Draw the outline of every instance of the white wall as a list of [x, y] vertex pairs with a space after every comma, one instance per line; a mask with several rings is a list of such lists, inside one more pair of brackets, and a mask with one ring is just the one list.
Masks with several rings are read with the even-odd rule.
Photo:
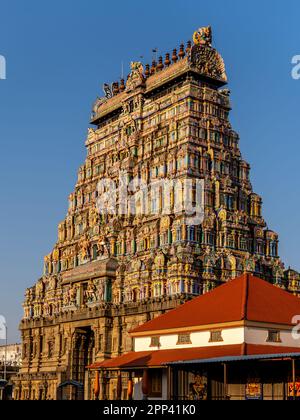
[[247, 327], [245, 330], [245, 335], [246, 343], [250, 344], [265, 345], [275, 346], [282, 347], [300, 347], [300, 339], [295, 340], [292, 335], [292, 331], [281, 330], [280, 336], [281, 338], [281, 343], [275, 343], [267, 341], [268, 335], [268, 329], [251, 328]]
[[139, 337], [135, 338], [135, 351], [137, 352], [141, 351], [158, 350], [181, 349], [203, 347], [212, 347], [243, 344], [244, 343], [258, 345], [266, 345], [282, 347], [300, 347], [300, 338], [296, 341], [292, 335], [292, 330], [281, 330], [281, 343], [267, 342], [268, 335], [268, 331], [273, 329], [271, 328], [243, 327], [236, 328], [231, 328], [222, 330], [222, 335], [223, 341], [210, 343], [210, 331], [193, 332], [190, 336], [192, 344], [182, 345], [177, 345], [178, 334], [160, 335], [160, 348], [150, 347], [151, 341], [151, 337]]
[[135, 345], [135, 351], [137, 352], [141, 351], [154, 350], [182, 349], [188, 348], [207, 347], [211, 347], [228, 345], [241, 344], [244, 342], [244, 327], [238, 328], [223, 329], [222, 334], [223, 342], [214, 343], [210, 343], [210, 331], [194, 332], [190, 335], [192, 344], [184, 345], [177, 345], [178, 338], [178, 334], [166, 335], [160, 336], [160, 345], [159, 349], [158, 348], [150, 347], [151, 341], [151, 337], [138, 337], [134, 339]]

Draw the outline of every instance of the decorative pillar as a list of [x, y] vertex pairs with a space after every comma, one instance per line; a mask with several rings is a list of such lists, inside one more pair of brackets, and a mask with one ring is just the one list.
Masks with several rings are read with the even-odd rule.
[[126, 253], [126, 243], [124, 237], [121, 242], [121, 249], [122, 247], [121, 252], [121, 254], [124, 256]]
[[187, 236], [186, 227], [185, 225], [182, 225], [182, 240], [185, 241], [186, 241]]
[[215, 184], [215, 207], [217, 210], [220, 206], [220, 185], [219, 181], [216, 181]]
[[105, 382], [104, 373], [102, 369], [100, 372], [99, 385], [100, 383], [100, 400], [105, 400]]
[[97, 371], [95, 372], [94, 387], [94, 392], [95, 400], [99, 400], [100, 390], [100, 378], [99, 371]]
[[118, 372], [117, 385], [117, 400], [121, 400], [122, 398], [122, 375], [121, 371]]
[[133, 400], [133, 383], [132, 374], [130, 371], [129, 375], [128, 386], [127, 390], [128, 388], [128, 400], [131, 401]]
[[149, 391], [149, 373], [148, 369], [144, 369], [142, 381], [142, 387], [143, 399], [146, 400], [148, 399]]
[[116, 256], [116, 240], [115, 238], [111, 238], [110, 247], [111, 251], [111, 255], [114, 256]]

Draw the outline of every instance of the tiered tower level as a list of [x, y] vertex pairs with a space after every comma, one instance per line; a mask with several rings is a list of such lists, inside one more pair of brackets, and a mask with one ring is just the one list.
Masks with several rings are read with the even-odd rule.
[[[105, 98], [98, 98], [93, 108], [92, 118], [86, 143], [87, 157], [84, 165], [80, 167], [75, 191], [70, 195], [68, 215], [58, 228], [58, 241], [53, 250], [45, 259], [44, 274], [34, 287], [27, 290], [21, 327], [23, 346], [23, 366], [20, 376], [16, 379], [15, 399], [56, 398], [58, 385], [65, 380], [74, 380], [85, 384], [85, 367], [90, 363], [117, 356], [132, 349], [132, 342], [128, 332], [135, 327], [199, 294], [203, 293], [246, 272], [252, 273], [294, 293], [300, 293], [298, 273], [290, 271], [286, 273], [278, 255], [278, 235], [268, 228], [262, 216], [262, 198], [253, 192], [249, 177], [250, 166], [241, 156], [238, 134], [233, 130], [229, 121], [230, 105], [230, 91], [225, 88], [227, 80], [223, 59], [212, 46], [211, 28], [201, 28], [194, 34], [193, 41], [149, 66], [137, 62], [131, 64], [131, 72], [126, 82], [114, 83]], [[110, 178], [118, 183], [120, 171], [125, 171], [131, 179], [137, 177], [148, 183], [158, 179], [203, 179], [205, 187], [205, 215], [202, 225], [193, 226], [187, 225], [185, 212], [161, 216], [162, 196], [148, 205], [158, 211], [150, 214], [102, 215], [97, 210], [97, 185], [101, 179]], [[85, 385], [86, 398], [92, 398], [90, 387]]]

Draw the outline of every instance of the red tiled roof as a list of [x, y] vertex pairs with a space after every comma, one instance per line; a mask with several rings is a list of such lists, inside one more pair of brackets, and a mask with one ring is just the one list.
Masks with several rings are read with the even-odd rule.
[[246, 320], [260, 322], [288, 325], [292, 325], [292, 320], [295, 315], [300, 315], [300, 299], [276, 287], [265, 281], [247, 274], [246, 274], [226, 284], [217, 288], [211, 292], [194, 299], [187, 303], [134, 329], [131, 333], [139, 333], [184, 328]]
[[125, 369], [149, 367], [159, 367], [172, 362], [184, 361], [216, 359], [230, 357], [235, 357], [253, 355], [265, 355], [299, 353], [300, 355], [300, 349], [296, 348], [282, 347], [278, 346], [239, 344], [241, 345], [216, 346], [208, 347], [167, 350], [137, 352], [133, 352], [123, 355], [122, 356], [89, 366], [90, 369]]

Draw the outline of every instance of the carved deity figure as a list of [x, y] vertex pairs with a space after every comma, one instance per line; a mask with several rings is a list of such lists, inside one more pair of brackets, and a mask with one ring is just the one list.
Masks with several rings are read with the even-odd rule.
[[212, 43], [212, 31], [211, 26], [209, 26], [207, 27], [200, 28], [194, 33], [193, 38], [193, 40], [195, 45], [205, 45], [211, 47]]
[[46, 256], [45, 255], [44, 260], [45, 274], [50, 274], [52, 270], [52, 256], [51, 254]]
[[255, 271], [255, 261], [253, 257], [251, 257], [248, 253], [248, 257], [245, 262], [245, 272], [250, 273], [254, 273]]
[[80, 249], [80, 255], [82, 260], [84, 260], [88, 258], [90, 254], [90, 244], [87, 236], [86, 236], [80, 241], [79, 245]]
[[144, 77], [144, 70], [143, 66], [141, 62], [132, 62], [131, 65], [131, 72], [127, 81], [126, 88], [129, 89], [133, 89], [137, 87], [139, 85], [144, 82], [145, 78]]
[[74, 285], [75, 286], [71, 286], [69, 289], [68, 288], [64, 294], [63, 299], [63, 305], [66, 307], [72, 306], [76, 306], [77, 294], [77, 287]]
[[85, 292], [85, 297], [87, 302], [90, 303], [95, 302], [97, 299], [97, 293], [96, 295], [97, 290], [95, 285], [91, 280], [88, 285], [87, 290]]
[[43, 281], [41, 279], [36, 285], [36, 298], [39, 299], [43, 297], [44, 287]]
[[74, 285], [69, 291], [69, 300], [71, 305], [76, 305], [77, 291], [77, 287]]
[[45, 316], [49, 316], [50, 312], [50, 305], [46, 302], [44, 305], [44, 314]]
[[105, 299], [105, 286], [103, 282], [100, 282], [98, 287], [97, 294], [97, 299], [99, 302], [103, 302]]
[[109, 241], [103, 236], [102, 235], [99, 239], [97, 246], [98, 250], [98, 252], [99, 256], [106, 256], [110, 257], [110, 250]]
[[54, 262], [57, 262], [59, 259], [60, 254], [58, 249], [56, 248], [55, 248], [52, 254], [52, 258]]
[[89, 223], [90, 227], [94, 227], [98, 224], [99, 220], [99, 214], [96, 208], [92, 207], [89, 212]]

